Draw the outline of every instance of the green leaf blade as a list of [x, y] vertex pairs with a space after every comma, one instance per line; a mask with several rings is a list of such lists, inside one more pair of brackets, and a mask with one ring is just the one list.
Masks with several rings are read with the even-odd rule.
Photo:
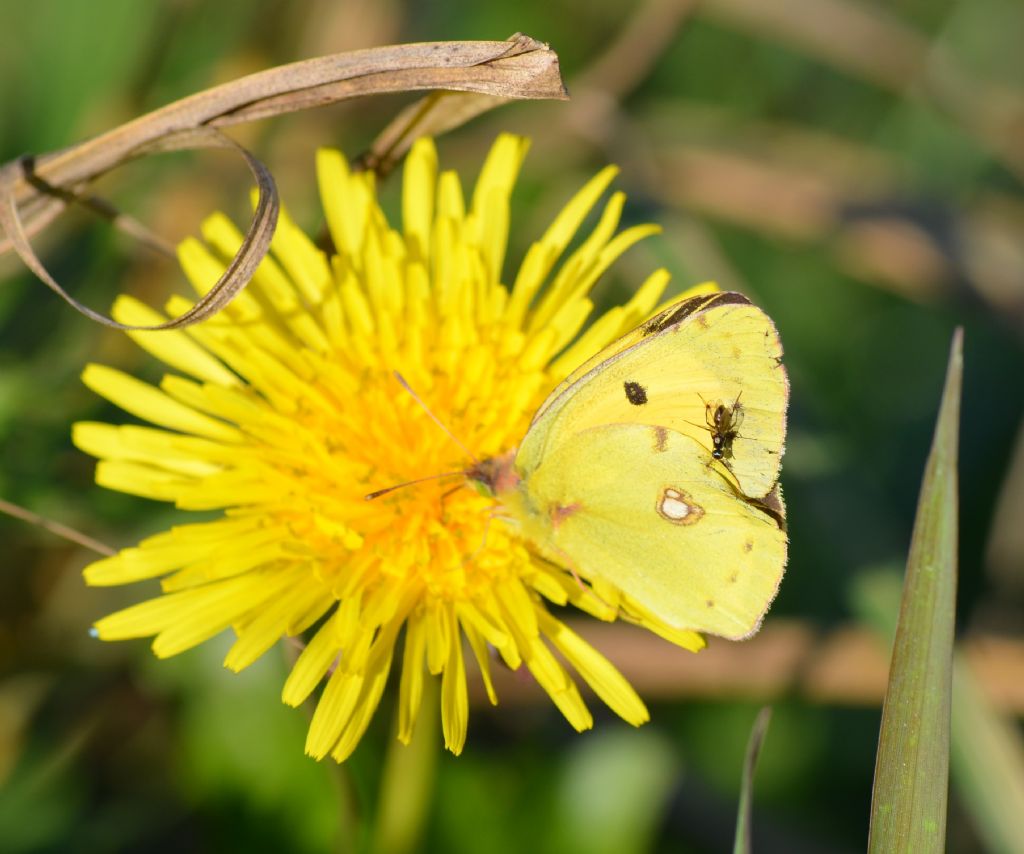
[[943, 396], [932, 447], [926, 466], [905, 577], [901, 607], [881, 725], [873, 791], [868, 850], [872, 852], [939, 852], [944, 850], [948, 783], [952, 660], [957, 564], [957, 465], [962, 374], [962, 330], [954, 333]]

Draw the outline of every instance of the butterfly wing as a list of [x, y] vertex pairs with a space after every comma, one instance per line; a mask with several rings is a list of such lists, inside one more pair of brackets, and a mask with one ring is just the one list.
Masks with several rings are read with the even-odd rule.
[[757, 504], [738, 497], [730, 484], [705, 464], [700, 447], [690, 437], [654, 426], [614, 424], [584, 429], [543, 459], [527, 481], [520, 483], [532, 538], [541, 543], [543, 550], [587, 578], [601, 578], [618, 587], [671, 626], [740, 639], [755, 632], [778, 587], [786, 561], [786, 538], [777, 518]]
[[707, 463], [713, 449], [713, 434], [707, 427], [705, 401], [720, 400], [730, 404], [740, 398], [743, 410], [743, 425], [733, 442], [727, 466], [744, 496], [763, 499], [776, 484], [784, 446], [788, 383], [781, 361], [782, 345], [771, 319], [740, 294], [724, 292], [694, 297], [675, 304], [610, 345], [571, 374], [541, 406], [519, 450], [515, 466], [527, 478], [546, 456], [581, 432], [600, 425], [636, 423], [660, 427], [689, 436], [702, 445], [707, 453], [694, 455]]

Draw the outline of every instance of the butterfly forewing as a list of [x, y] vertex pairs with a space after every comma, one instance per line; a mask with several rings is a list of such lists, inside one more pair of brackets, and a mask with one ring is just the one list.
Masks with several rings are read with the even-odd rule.
[[[591, 427], [613, 424], [643, 424], [688, 436], [705, 449], [703, 462], [727, 467], [742, 494], [754, 499], [765, 497], [776, 484], [784, 445], [788, 381], [781, 363], [782, 347], [772, 321], [743, 296], [728, 292], [691, 298], [665, 310], [581, 366], [552, 394], [540, 409], [518, 452], [515, 466], [527, 478], [543, 458]], [[742, 401], [743, 429], [729, 439], [730, 459], [714, 459], [715, 431], [707, 426], [706, 400]]]

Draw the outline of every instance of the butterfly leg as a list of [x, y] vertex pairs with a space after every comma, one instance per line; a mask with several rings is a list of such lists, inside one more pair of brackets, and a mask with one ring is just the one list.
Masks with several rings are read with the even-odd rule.
[[486, 548], [487, 540], [491, 524], [496, 515], [493, 510], [487, 513], [484, 531], [481, 540], [480, 545], [469, 555], [464, 559], [464, 564], [470, 563]]
[[708, 468], [713, 468], [718, 475], [722, 477], [739, 496], [743, 496], [742, 489], [735, 475], [726, 461], [715, 459], [711, 459], [708, 464]]
[[464, 565], [469, 563], [486, 548], [488, 535], [490, 531], [491, 524], [495, 518], [502, 518], [506, 521], [513, 521], [507, 516], [503, 516], [503, 508], [496, 506], [487, 509], [484, 532], [479, 546], [462, 561]]
[[445, 515], [446, 509], [445, 505], [448, 498], [463, 488], [464, 484], [460, 483], [441, 494], [439, 501], [441, 514], [443, 518]]

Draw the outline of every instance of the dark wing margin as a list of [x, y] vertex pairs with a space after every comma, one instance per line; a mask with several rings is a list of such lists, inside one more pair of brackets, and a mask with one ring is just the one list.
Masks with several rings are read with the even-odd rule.
[[668, 309], [642, 324], [641, 328], [643, 337], [654, 335], [682, 321], [697, 312], [720, 306], [750, 304], [750, 300], [741, 294], [734, 292], [719, 292], [711, 294], [704, 294], [692, 297]]

